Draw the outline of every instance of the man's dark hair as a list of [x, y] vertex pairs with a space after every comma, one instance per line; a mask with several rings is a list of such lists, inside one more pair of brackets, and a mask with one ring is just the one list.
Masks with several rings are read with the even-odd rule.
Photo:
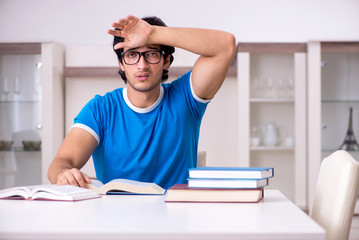
[[[145, 17], [141, 19], [145, 21], [151, 25], [162, 26], [167, 27], [165, 23], [159, 18], [154, 16], [150, 17]], [[171, 64], [174, 58], [172, 54], [175, 52], [175, 48], [171, 46], [163, 45], [161, 45], [161, 50], [165, 51], [164, 52], [164, 59], [165, 59], [170, 55], [170, 62]], [[123, 52], [123, 48], [115, 50], [114, 50], [120, 62], [123, 63], [122, 57], [121, 54]], [[121, 37], [114, 36], [113, 47], [118, 43], [120, 42], [124, 42], [125, 39]], [[168, 79], [168, 70], [164, 68], [162, 76], [162, 82], [163, 82]], [[125, 73], [125, 72], [120, 69], [119, 73], [124, 81], [126, 83], [127, 83], [127, 79]]]

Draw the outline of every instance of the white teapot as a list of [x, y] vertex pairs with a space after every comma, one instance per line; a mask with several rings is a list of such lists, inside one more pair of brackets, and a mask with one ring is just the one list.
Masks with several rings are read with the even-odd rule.
[[272, 147], [277, 145], [279, 141], [277, 130], [277, 126], [273, 123], [268, 123], [267, 125], [263, 125], [262, 127], [263, 135], [263, 142], [265, 146]]

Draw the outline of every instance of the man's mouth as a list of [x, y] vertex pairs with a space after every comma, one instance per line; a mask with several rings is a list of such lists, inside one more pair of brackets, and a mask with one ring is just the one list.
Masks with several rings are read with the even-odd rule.
[[136, 79], [140, 81], [143, 81], [147, 79], [150, 75], [149, 73], [139, 73], [136, 75]]

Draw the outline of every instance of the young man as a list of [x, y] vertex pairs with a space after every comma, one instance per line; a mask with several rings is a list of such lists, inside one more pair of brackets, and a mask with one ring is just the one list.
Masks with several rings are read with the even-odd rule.
[[[89, 177], [80, 171], [92, 154], [97, 178], [104, 183], [117, 178], [123, 178], [147, 182], [154, 182], [165, 188], [169, 188], [176, 183], [185, 183], [188, 176], [188, 168], [196, 166], [200, 124], [208, 102], [214, 97], [225, 79], [229, 67], [235, 53], [236, 45], [234, 36], [229, 33], [220, 31], [203, 29], [166, 27], [164, 23], [158, 18], [147, 18], [143, 20], [133, 16], [129, 16], [111, 24], [115, 29], [107, 32], [115, 37], [114, 49], [119, 58], [120, 74], [127, 84], [127, 88], [121, 88], [102, 96], [97, 96], [86, 105], [75, 119], [75, 124], [67, 135], [49, 169], [48, 176], [52, 183], [63, 184], [69, 184], [84, 187], [90, 182]], [[175, 51], [173, 47], [178, 47], [199, 55], [191, 71], [169, 84], [162, 83], [167, 77], [167, 71], [173, 59], [171, 54]]]

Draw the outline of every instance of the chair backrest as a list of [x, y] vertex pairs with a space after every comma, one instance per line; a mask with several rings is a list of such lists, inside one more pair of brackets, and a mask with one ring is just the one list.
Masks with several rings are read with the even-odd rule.
[[350, 229], [356, 201], [358, 197], [359, 183], [359, 162], [355, 161], [350, 154], [342, 150], [338, 150], [326, 158], [322, 161], [318, 178], [311, 215], [312, 218], [326, 230], [327, 234], [327, 239], [345, 240], [349, 238]]
[[197, 156], [197, 167], [205, 167], [206, 165], [206, 151], [198, 151]]

